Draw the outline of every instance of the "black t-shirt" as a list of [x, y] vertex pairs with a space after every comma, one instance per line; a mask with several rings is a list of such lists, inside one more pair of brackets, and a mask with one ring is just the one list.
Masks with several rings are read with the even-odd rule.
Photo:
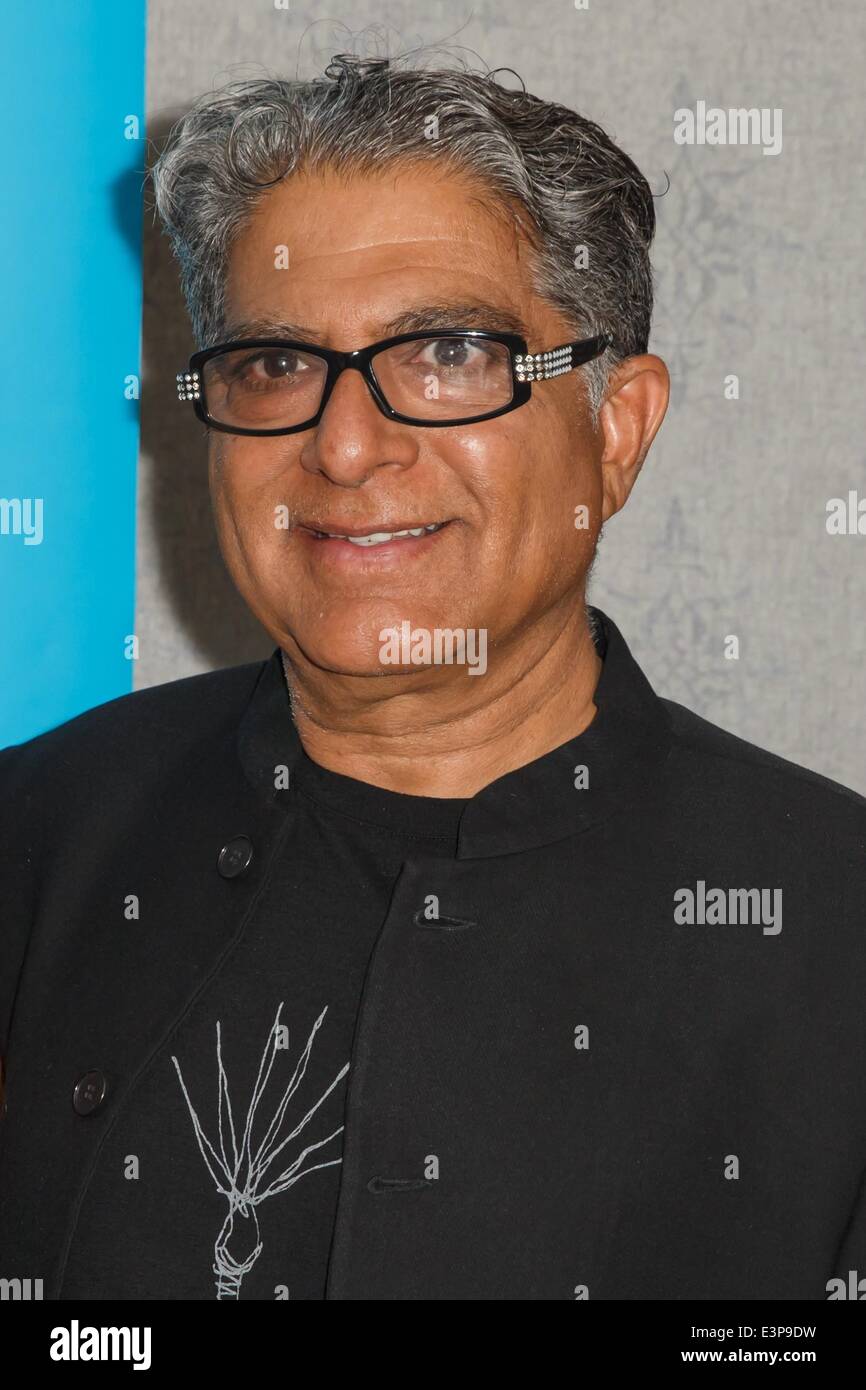
[[200, 992], [179, 1027], [159, 1050], [112, 1128], [87, 1189], [64, 1283], [64, 1298], [193, 1299], [323, 1299], [339, 1188], [347, 1075], [365, 972], [403, 862], [414, 855], [455, 857], [463, 800], [417, 797], [391, 792], [327, 771], [303, 755], [291, 774], [292, 826], [286, 848], [240, 941]]

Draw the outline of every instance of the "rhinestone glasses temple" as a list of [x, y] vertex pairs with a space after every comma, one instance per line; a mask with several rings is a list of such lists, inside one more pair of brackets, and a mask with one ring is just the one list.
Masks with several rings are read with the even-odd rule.
[[537, 354], [515, 355], [515, 373], [518, 381], [548, 380], [571, 370], [573, 365], [571, 344]]
[[198, 371], [178, 373], [176, 379], [177, 383], [178, 401], [200, 400], [200, 376]]

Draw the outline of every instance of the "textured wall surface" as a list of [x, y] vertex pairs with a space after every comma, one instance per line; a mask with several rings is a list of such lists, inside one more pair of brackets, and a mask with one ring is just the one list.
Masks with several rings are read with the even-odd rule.
[[[203, 91], [242, 76], [313, 74], [371, 23], [381, 26], [377, 52], [448, 42], [471, 50], [492, 67], [516, 68], [530, 90], [574, 107], [602, 124], [637, 162], [660, 197], [654, 257], [658, 297], [651, 348], [667, 360], [673, 379], [671, 406], [632, 497], [603, 537], [590, 598], [614, 617], [657, 690], [748, 739], [866, 793], [866, 724], [864, 698], [866, 535], [828, 535], [827, 500], [866, 492], [866, 399], [862, 387], [864, 296], [864, 92], [860, 70], [866, 27], [863, 0], [837, 0], [830, 8], [799, 0], [597, 0], [581, 11], [569, 0], [538, 3], [340, 3], [329, 11], [295, 0], [283, 11], [268, 3], [211, 0], [205, 11], [190, 0], [149, 0], [147, 134], [158, 142], [187, 102]], [[148, 213], [145, 228], [142, 447], [139, 488], [137, 684], [141, 686], [267, 654], [273, 644], [246, 612], [221, 566], [209, 514], [203, 428], [174, 403], [174, 374], [191, 348], [190, 335], [168, 247]], [[674, 142], [674, 111], [706, 106], [782, 109], [782, 149], [773, 156], [754, 145], [680, 145]], [[725, 660], [723, 643], [731, 633], [740, 639], [740, 660]], [[740, 399], [725, 399], [725, 378], [739, 377]]]

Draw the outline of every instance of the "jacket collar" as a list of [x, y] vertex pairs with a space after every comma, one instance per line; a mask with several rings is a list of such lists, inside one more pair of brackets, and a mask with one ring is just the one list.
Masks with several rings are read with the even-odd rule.
[[[672, 744], [666, 707], [652, 689], [614, 622], [600, 610], [593, 609], [596, 645], [603, 660], [602, 672], [593, 697], [598, 710], [590, 725], [580, 735], [530, 763], [500, 777], [469, 800], [461, 816], [457, 855], [459, 859], [485, 858], [537, 848], [577, 834], [620, 813], [652, 789]], [[246, 775], [268, 800], [288, 810], [293, 766], [303, 752], [292, 715], [279, 647], [265, 663], [239, 728], [238, 753]], [[289, 776], [278, 775], [283, 767]]]

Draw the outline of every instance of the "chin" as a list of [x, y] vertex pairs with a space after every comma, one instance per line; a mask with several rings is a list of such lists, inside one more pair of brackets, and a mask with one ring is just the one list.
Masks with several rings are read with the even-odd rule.
[[383, 645], [379, 634], [407, 617], [405, 605], [368, 601], [347, 601], [311, 606], [314, 610], [301, 625], [288, 624], [288, 630], [305, 658], [319, 668], [341, 674], [376, 677], [388, 674], [390, 668], [383, 662], [381, 654]]
[[407, 661], [400, 660], [411, 648], [411, 640], [407, 648], [407, 623], [409, 633], [431, 632], [455, 626], [454, 622], [447, 622], [427, 604], [418, 601], [398, 603], [392, 600], [369, 600], [331, 603], [299, 624], [287, 622], [287, 630], [305, 658], [319, 668], [341, 674], [374, 677], [418, 673], [426, 664], [411, 658]]

